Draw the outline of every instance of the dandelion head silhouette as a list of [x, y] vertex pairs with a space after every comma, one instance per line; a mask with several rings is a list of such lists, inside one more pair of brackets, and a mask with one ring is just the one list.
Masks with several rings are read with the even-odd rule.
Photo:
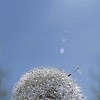
[[56, 68], [39, 68], [31, 70], [21, 77], [21, 78], [18, 82], [14, 87], [12, 94], [12, 99], [15, 100], [86, 100], [82, 93], [81, 89], [80, 88], [76, 83], [73, 78], [68, 76], [68, 74], [67, 74], [62, 70], [60, 70]]

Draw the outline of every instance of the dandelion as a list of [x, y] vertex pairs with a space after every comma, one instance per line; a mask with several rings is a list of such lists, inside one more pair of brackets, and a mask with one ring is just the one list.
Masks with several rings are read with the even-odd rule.
[[82, 93], [82, 92], [79, 86], [78, 86], [73, 78], [67, 74], [62, 70], [55, 68], [48, 68], [40, 67], [42, 68], [38, 68], [31, 70], [24, 75], [22, 77], [14, 87], [12, 94], [12, 99], [15, 100], [86, 100]]

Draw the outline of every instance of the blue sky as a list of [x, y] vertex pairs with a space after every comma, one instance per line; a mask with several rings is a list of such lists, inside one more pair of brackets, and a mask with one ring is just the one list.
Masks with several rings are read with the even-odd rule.
[[[100, 12], [99, 14], [100, 8], [100, 1], [98, 0], [0, 0], [0, 66], [4, 68], [5, 69], [10, 71], [10, 74], [7, 81], [5, 83], [7, 87], [11, 91], [14, 84], [20, 78], [22, 74], [31, 69], [36, 67], [43, 66], [55, 66], [63, 69], [67, 72], [70, 72], [77, 68], [77, 66], [80, 66], [83, 73], [81, 75], [77, 72], [73, 74], [73, 78], [74, 76], [82, 87], [84, 92], [84, 93], [88, 98], [88, 100], [91, 100], [92, 96], [91, 92], [90, 91], [90, 87], [91, 81], [93, 84], [93, 82], [90, 78], [89, 73], [91, 69], [94, 70], [98, 70], [99, 63], [100, 47]], [[63, 54], [59, 53], [61, 48], [64, 48], [64, 52]], [[67, 40], [64, 42], [61, 40], [63, 39]], [[96, 85], [96, 82], [95, 84], [92, 85]], [[10, 100], [10, 96], [9, 99]]]

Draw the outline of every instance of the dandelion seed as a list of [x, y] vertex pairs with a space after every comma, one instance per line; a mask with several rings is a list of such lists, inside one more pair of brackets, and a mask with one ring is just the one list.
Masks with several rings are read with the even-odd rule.
[[69, 74], [68, 73], [68, 78], [70, 76], [75, 72], [79, 70], [79, 66], [78, 68], [74, 70], [74, 71]]
[[67, 33], [67, 30], [65, 30], [65, 33]]
[[60, 50], [60, 54], [64, 54], [64, 48], [61, 48]]
[[63, 37], [62, 42], [66, 42], [66, 39], [64, 38]]

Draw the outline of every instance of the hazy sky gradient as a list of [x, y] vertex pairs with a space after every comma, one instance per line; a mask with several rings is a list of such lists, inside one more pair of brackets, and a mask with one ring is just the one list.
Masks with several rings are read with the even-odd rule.
[[[92, 95], [90, 91], [90, 86], [91, 82], [89, 74], [89, 70], [98, 68], [99, 62], [98, 64], [100, 52], [100, 0], [0, 0], [0, 66], [4, 67], [5, 69], [10, 71], [10, 76], [6, 82], [6, 84], [9, 88], [10, 92], [14, 84], [21, 76], [24, 73], [32, 68], [40, 66], [56, 66], [60, 68], [63, 68], [66, 72], [70, 72], [74, 70], [78, 66], [80, 66], [82, 71], [83, 71], [82, 75], [81, 75], [77, 72], [72, 75], [74, 76], [82, 87], [85, 94], [88, 98], [88, 100], [91, 100]], [[60, 48], [64, 48], [64, 53], [60, 54]], [[66, 41], [64, 42], [62, 41], [63, 37]]]

